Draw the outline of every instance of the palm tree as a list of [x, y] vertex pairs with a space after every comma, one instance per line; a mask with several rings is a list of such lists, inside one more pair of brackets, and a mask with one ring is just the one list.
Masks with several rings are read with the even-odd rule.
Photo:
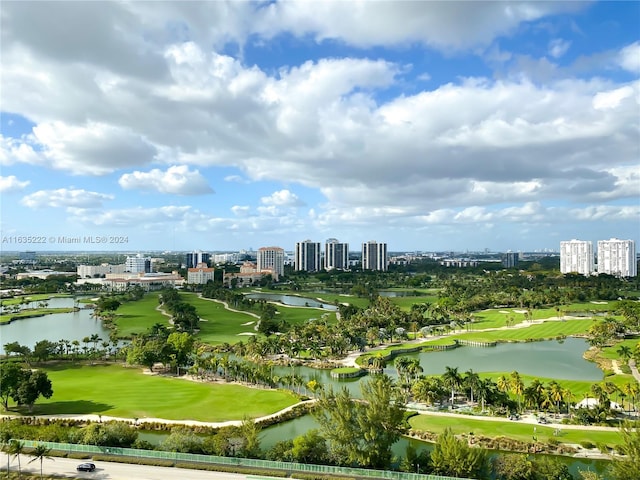
[[10, 460], [11, 456], [10, 449], [10, 443], [12, 435], [8, 430], [2, 430], [0, 433], [0, 442], [2, 443], [3, 449], [7, 454], [7, 477], [9, 476], [10, 466]]
[[521, 408], [521, 402], [520, 398], [523, 392], [524, 388], [524, 384], [518, 372], [515, 371], [511, 373], [511, 379], [510, 383], [511, 391], [517, 396], [518, 406], [518, 412]]
[[481, 379], [476, 389], [477, 391], [477, 396], [481, 402], [482, 410], [483, 413], [485, 410], [485, 404], [487, 399], [490, 395], [495, 387], [495, 385], [489, 377], [485, 379]]
[[618, 355], [628, 362], [629, 360], [632, 356], [632, 352], [630, 347], [626, 345], [621, 345], [616, 351]]
[[473, 405], [474, 402], [474, 389], [478, 388], [480, 381], [480, 376], [471, 369], [465, 372], [464, 378], [463, 383], [466, 387], [470, 389], [470, 400]]
[[499, 391], [504, 393], [508, 392], [508, 391], [510, 387], [510, 383], [508, 379], [507, 379], [505, 375], [502, 375], [498, 378], [497, 383], [497, 387]]
[[18, 460], [19, 477], [21, 477], [21, 464], [20, 457], [24, 452], [24, 448], [25, 448], [23, 443], [17, 440], [11, 440], [8, 449], [8, 454], [12, 455], [16, 459]]
[[40, 466], [41, 468], [40, 477], [42, 480], [43, 474], [43, 461], [46, 457], [46, 459], [54, 460], [49, 454], [51, 449], [43, 445], [37, 445], [30, 454], [34, 457], [29, 463], [32, 463], [33, 461], [40, 460]]
[[559, 405], [563, 400], [563, 396], [564, 392], [561, 386], [557, 382], [553, 381], [549, 383], [549, 395], [550, 399], [556, 403], [556, 410], [559, 414]]
[[445, 366], [445, 373], [441, 376], [446, 386], [451, 389], [451, 403], [453, 406], [455, 393], [456, 389], [460, 387], [462, 380], [457, 367], [453, 367]]

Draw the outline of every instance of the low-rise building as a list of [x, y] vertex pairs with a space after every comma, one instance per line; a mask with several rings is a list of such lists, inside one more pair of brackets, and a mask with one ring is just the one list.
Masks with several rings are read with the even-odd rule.
[[194, 268], [188, 268], [187, 273], [187, 283], [192, 284], [198, 284], [202, 285], [214, 280], [215, 269], [208, 267], [206, 263], [200, 263]]

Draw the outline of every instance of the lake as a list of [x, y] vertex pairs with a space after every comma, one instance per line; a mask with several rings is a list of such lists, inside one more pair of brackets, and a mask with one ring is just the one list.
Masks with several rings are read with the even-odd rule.
[[[109, 340], [109, 330], [103, 326], [101, 320], [92, 317], [93, 309], [84, 309], [69, 313], [50, 314], [39, 317], [17, 319], [8, 324], [0, 324], [0, 354], [4, 354], [4, 345], [14, 341], [32, 348], [39, 340], [48, 340], [54, 342], [62, 339], [82, 341], [83, 337], [89, 337], [94, 334], [98, 334], [102, 340]], [[50, 308], [69, 308], [74, 307], [74, 299], [70, 297], [54, 297], [47, 301]]]

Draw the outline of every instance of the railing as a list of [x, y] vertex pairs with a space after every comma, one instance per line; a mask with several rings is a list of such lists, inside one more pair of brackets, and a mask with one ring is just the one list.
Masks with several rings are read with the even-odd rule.
[[71, 453], [81, 453], [124, 456], [153, 459], [168, 460], [176, 462], [189, 462], [205, 464], [214, 464], [239, 467], [292, 471], [321, 474], [361, 477], [376, 479], [403, 480], [456, 480], [452, 477], [381, 470], [296, 463], [207, 455], [151, 450], [116, 447], [111, 447], [27, 440], [19, 440], [26, 448], [33, 448], [42, 445], [53, 450]]

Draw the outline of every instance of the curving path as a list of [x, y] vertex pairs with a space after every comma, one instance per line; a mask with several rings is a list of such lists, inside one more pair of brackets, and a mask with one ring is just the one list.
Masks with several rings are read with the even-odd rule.
[[635, 359], [629, 359], [628, 364], [632, 373], [633, 376], [638, 383], [640, 383], [640, 372], [638, 371]]

